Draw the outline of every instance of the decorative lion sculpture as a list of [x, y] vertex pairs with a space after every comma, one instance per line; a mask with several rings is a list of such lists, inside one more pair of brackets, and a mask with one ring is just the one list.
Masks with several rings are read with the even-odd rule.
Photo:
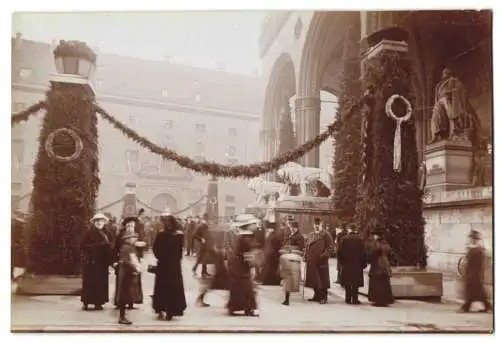
[[[319, 196], [320, 189], [319, 191], [317, 184], [322, 185], [326, 188], [329, 183], [328, 178], [328, 173], [319, 168], [304, 167], [294, 162], [289, 162], [279, 169], [277, 173], [279, 177], [285, 180], [288, 184], [299, 185], [300, 189], [300, 195], [304, 196], [306, 195]], [[312, 190], [308, 195], [308, 185]]]
[[256, 177], [249, 181], [248, 187], [251, 191], [255, 192], [257, 196], [256, 203], [259, 204], [266, 204], [265, 199], [275, 195], [277, 192], [278, 196], [279, 194], [278, 199], [280, 199], [287, 194], [288, 189], [288, 185], [283, 183], [274, 182], [268, 181], [260, 177]]

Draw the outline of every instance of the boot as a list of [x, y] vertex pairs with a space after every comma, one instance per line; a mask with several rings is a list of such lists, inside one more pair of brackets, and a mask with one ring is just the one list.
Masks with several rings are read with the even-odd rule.
[[196, 303], [198, 307], [209, 307], [210, 305], [204, 302], [204, 299], [205, 293], [203, 293], [199, 295], [196, 300]]
[[290, 294], [291, 293], [287, 292], [285, 294], [285, 300], [281, 303], [286, 306], [290, 305], [289, 304], [289, 300]]
[[118, 322], [119, 324], [130, 325], [133, 323], [125, 317], [121, 317]]

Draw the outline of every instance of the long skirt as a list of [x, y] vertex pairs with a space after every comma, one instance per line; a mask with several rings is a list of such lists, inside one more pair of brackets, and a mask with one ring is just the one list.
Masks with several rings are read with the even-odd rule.
[[232, 312], [236, 311], [240, 311], [255, 310], [257, 307], [255, 295], [252, 282], [250, 278], [229, 278], [229, 300], [227, 305], [227, 309]]
[[[142, 277], [140, 273], [139, 275], [134, 275], [130, 277], [130, 291], [127, 291], [127, 296], [128, 302], [125, 304], [143, 304]], [[116, 277], [115, 280], [115, 290], [114, 305], [119, 307], [118, 297], [120, 292], [119, 285], [120, 284], [119, 267], [115, 273]]]
[[229, 286], [229, 278], [227, 270], [223, 259], [222, 260], [218, 259], [215, 268], [215, 274], [212, 279], [211, 282], [210, 288], [212, 289], [219, 290], [227, 290]]
[[394, 303], [394, 299], [390, 282], [390, 277], [387, 275], [375, 275], [369, 277], [369, 283], [368, 300], [376, 305], [388, 305]]
[[260, 282], [261, 280], [263, 285], [277, 285], [279, 286], [281, 282], [281, 278], [279, 272], [279, 261], [280, 257], [279, 253], [274, 253], [276, 254], [271, 254], [266, 257], [263, 267]]

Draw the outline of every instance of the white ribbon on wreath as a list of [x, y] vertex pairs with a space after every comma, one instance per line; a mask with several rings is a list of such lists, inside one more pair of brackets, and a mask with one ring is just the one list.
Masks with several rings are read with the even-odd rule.
[[[396, 121], [396, 128], [394, 138], [393, 161], [393, 170], [398, 173], [402, 170], [401, 161], [402, 154], [401, 139], [401, 127], [402, 123], [407, 122], [411, 118], [412, 112], [412, 107], [410, 102], [404, 97], [398, 94], [394, 94], [387, 100], [385, 108], [386, 112], [388, 116]], [[396, 99], [402, 100], [405, 104], [407, 108], [406, 114], [402, 117], [397, 117], [392, 110], [392, 105]]]

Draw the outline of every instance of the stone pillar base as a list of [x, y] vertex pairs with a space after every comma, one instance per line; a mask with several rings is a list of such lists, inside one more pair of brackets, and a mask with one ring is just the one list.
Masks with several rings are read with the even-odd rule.
[[82, 280], [81, 276], [47, 275], [42, 276], [25, 274], [25, 275], [18, 277], [17, 284], [16, 294], [21, 295], [69, 295], [80, 296], [82, 289]]
[[433, 191], [448, 191], [472, 187], [471, 180], [471, 173], [473, 160], [472, 145], [470, 141], [463, 137], [459, 137], [452, 139], [429, 144], [425, 149], [425, 160], [427, 176], [426, 189]]
[[[393, 295], [395, 299], [412, 299], [436, 302], [440, 302], [443, 295], [443, 277], [442, 273], [428, 271], [414, 267], [393, 267], [391, 279], [390, 279]], [[359, 292], [364, 295], [368, 296], [369, 281], [368, 270], [364, 270], [364, 287], [360, 288]]]

